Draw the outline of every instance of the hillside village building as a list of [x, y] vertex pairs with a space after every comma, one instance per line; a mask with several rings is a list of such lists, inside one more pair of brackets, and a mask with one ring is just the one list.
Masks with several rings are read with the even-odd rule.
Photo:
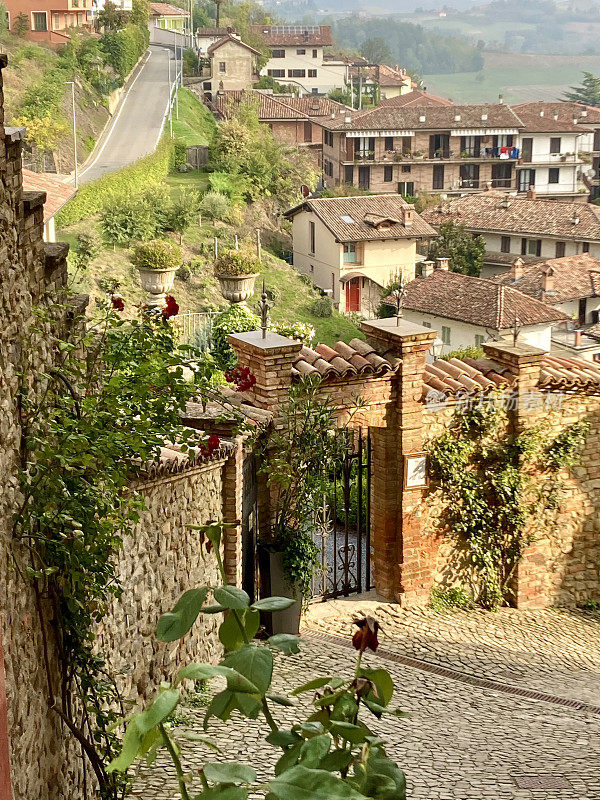
[[257, 61], [260, 55], [258, 51], [245, 43], [238, 37], [231, 33], [227, 34], [209, 46], [207, 50], [207, 57], [201, 60], [200, 77], [202, 77], [202, 95], [208, 102], [212, 102], [218, 92], [249, 90], [258, 78]]
[[348, 67], [345, 61], [325, 61], [324, 50], [332, 45], [332, 26], [320, 25], [253, 25], [252, 31], [261, 37], [271, 50], [271, 57], [265, 66], [261, 71], [261, 75], [268, 76], [281, 83], [297, 85], [303, 93], [312, 93], [325, 94], [333, 89], [346, 87]]
[[600, 258], [600, 207], [587, 203], [563, 201], [559, 202], [535, 198], [534, 193], [524, 196], [510, 196], [498, 191], [486, 191], [478, 194], [451, 199], [434, 208], [426, 209], [421, 216], [437, 230], [442, 223], [453, 221], [456, 225], [462, 225], [472, 233], [481, 235], [485, 243], [485, 253], [482, 277], [487, 277], [508, 271], [517, 257], [521, 257], [526, 265], [549, 259], [588, 253], [595, 258]]
[[26, 34], [28, 39], [45, 42], [55, 45], [65, 44], [71, 39], [70, 30], [83, 29], [91, 30], [94, 12], [97, 13], [96, 6], [93, 0], [7, 0], [4, 4], [7, 12], [9, 30], [13, 31], [18, 16], [22, 14], [27, 18], [29, 29]]
[[311, 149], [320, 163], [320, 156], [322, 152], [322, 130], [318, 122], [320, 118], [343, 113], [344, 106], [324, 96], [295, 97], [284, 95], [274, 95], [259, 90], [233, 91], [218, 92], [209, 106], [218, 119], [226, 119], [239, 104], [256, 105], [259, 121], [268, 125], [276, 139], [283, 144], [300, 146]]
[[449, 271], [448, 259], [438, 259], [437, 268], [430, 262], [424, 262], [422, 275], [406, 285], [402, 314], [407, 321], [437, 330], [443, 346], [441, 355], [465, 347], [481, 347], [485, 341], [513, 340], [515, 325], [518, 325], [520, 342], [549, 351], [551, 346], [551, 332], [553, 327], [568, 320], [567, 314], [517, 290], [511, 286], [480, 278]]
[[411, 94], [387, 100], [372, 109], [346, 112], [345, 116], [323, 121], [324, 143], [323, 168], [325, 183], [330, 186], [349, 184], [374, 192], [396, 191], [409, 197], [422, 190], [455, 195], [491, 188], [523, 193], [534, 187], [538, 195], [554, 198], [576, 197], [584, 201], [589, 193], [583, 178], [584, 162], [578, 154], [579, 139], [591, 133], [576, 121], [556, 119], [524, 109], [521, 115], [505, 104], [460, 106], [447, 104], [443, 98], [429, 99], [426, 105], [412, 105]]
[[342, 312], [361, 312], [372, 317], [381, 299], [381, 291], [394, 277], [402, 277], [406, 282], [415, 279], [416, 242], [434, 237], [435, 231], [398, 195], [310, 199], [286, 212], [285, 216], [293, 221], [293, 236], [294, 266], [301, 272], [310, 276], [316, 285], [328, 293]]
[[587, 253], [542, 261], [533, 265], [525, 265], [520, 258], [515, 260], [510, 272], [496, 276], [494, 280], [554, 307], [568, 315], [572, 322], [566, 326], [562, 325], [552, 330], [552, 352], [561, 352], [565, 356], [597, 360], [600, 349], [598, 330], [600, 326], [600, 261]]

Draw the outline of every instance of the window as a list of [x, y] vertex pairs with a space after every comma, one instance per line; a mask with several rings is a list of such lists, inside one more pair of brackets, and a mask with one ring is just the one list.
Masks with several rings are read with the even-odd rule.
[[492, 180], [492, 188], [511, 188], [512, 182], [512, 164], [508, 163], [509, 164], [496, 164], [492, 165], [492, 170], [491, 174]]
[[309, 69], [308, 72], [308, 77], [311, 78], [317, 78], [317, 70], [315, 69]]
[[72, 3], [73, 7], [78, 8], [79, 6], [79, 0], [72, 0]]
[[52, 16], [52, 22], [53, 30], [58, 30], [60, 26], [60, 15], [57, 13], [53, 13]]
[[355, 264], [358, 262], [356, 244], [354, 243], [343, 244], [343, 260], [345, 264]]
[[401, 172], [405, 174], [410, 173], [411, 173], [411, 165], [402, 165], [401, 170]]
[[333, 147], [334, 143], [334, 140], [333, 133], [329, 131], [325, 131], [324, 134], [324, 144], [330, 147]]
[[310, 242], [309, 247], [309, 251], [311, 254], [315, 254], [315, 223], [311, 221], [309, 224], [309, 240]]
[[550, 168], [549, 170], [549, 174], [548, 183], [551, 184], [558, 184], [559, 182], [559, 168]]
[[485, 340], [485, 339], [484, 335], [480, 334], [476, 334], [474, 338], [475, 340], [475, 345], [477, 348], [481, 348]]
[[304, 55], [306, 54], [306, 50], [304, 49], [297, 49], [296, 51], [296, 55]]
[[557, 241], [559, 242], [556, 242], [555, 251], [555, 257], [558, 258], [563, 258], [565, 255], [565, 242], [561, 241]]
[[384, 168], [384, 182], [391, 182], [393, 179], [393, 167], [390, 165], [386, 165]]
[[433, 189], [438, 189], [440, 190], [444, 188], [444, 165], [434, 165], [433, 170]]
[[302, 69], [289, 69], [288, 72], [288, 77], [291, 78], [304, 78], [306, 75], [306, 70]]
[[522, 238], [521, 243], [521, 255], [528, 255], [541, 256], [541, 239], [530, 239]]
[[32, 12], [32, 29], [35, 31], [48, 31], [47, 18], [47, 12]]
[[333, 163], [327, 159], [325, 159], [324, 162], [324, 171], [327, 176], [332, 177], [333, 177]]
[[451, 345], [451, 331], [450, 327], [442, 326], [441, 329], [441, 336], [442, 342], [446, 345]]
[[536, 171], [532, 169], [525, 169], [520, 171], [519, 172], [519, 186], [518, 188], [519, 192], [527, 192], [531, 187], [535, 187], [536, 175]]
[[285, 78], [285, 69], [268, 69], [267, 72], [268, 76], [275, 78]]
[[312, 56], [313, 58], [317, 58], [318, 56], [318, 51], [317, 49], [313, 49], [312, 52]]
[[589, 253], [590, 251], [590, 243], [588, 242], [583, 242], [582, 245], [582, 252], [585, 253]]
[[550, 154], [559, 154], [561, 151], [561, 137], [550, 137]]
[[510, 248], [511, 240], [509, 236], [502, 236], [501, 239], [501, 248], [500, 248], [502, 253], [510, 253]]
[[308, 120], [304, 122], [304, 142], [308, 143], [312, 143], [312, 122]]
[[285, 58], [285, 49], [275, 49], [273, 50], [272, 51], [272, 58]]
[[354, 180], [354, 167], [351, 165], [345, 165], [344, 170], [344, 183], [352, 185]]
[[473, 189], [479, 188], [479, 165], [475, 164], [462, 164], [460, 167], [460, 184], [462, 188]]
[[385, 137], [384, 140], [384, 150], [387, 151], [393, 151], [394, 149], [394, 138], [392, 137]]
[[314, 265], [311, 264], [310, 267], [310, 271], [311, 275], [314, 275]]
[[226, 71], [226, 62], [219, 62], [219, 72], [221, 73], [225, 73]]
[[354, 139], [354, 149], [355, 159], [374, 159], [375, 141], [374, 137], [359, 137]]
[[315, 87], [311, 88], [311, 94], [315, 95], [319, 93], [318, 87]]
[[410, 197], [414, 196], [414, 182], [398, 182], [398, 192], [401, 196], [406, 197]]
[[335, 296], [335, 274], [333, 271], [331, 274], [331, 287], [332, 295]]
[[422, 326], [427, 328], [431, 328], [431, 323], [426, 321], [423, 321], [422, 324]]

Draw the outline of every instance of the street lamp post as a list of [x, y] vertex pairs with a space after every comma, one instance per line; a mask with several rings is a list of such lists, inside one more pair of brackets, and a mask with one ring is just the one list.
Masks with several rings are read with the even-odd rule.
[[75, 81], [68, 81], [65, 83], [71, 86], [72, 100], [73, 128], [74, 157], [74, 183], [76, 190], [78, 187], [78, 173], [77, 150], [76, 116], [75, 103]]

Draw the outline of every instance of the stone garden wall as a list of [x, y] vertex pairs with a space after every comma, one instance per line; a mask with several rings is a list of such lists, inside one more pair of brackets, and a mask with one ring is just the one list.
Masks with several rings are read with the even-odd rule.
[[223, 504], [223, 482], [225, 458], [218, 458], [202, 466], [190, 468], [178, 474], [158, 477], [135, 487], [144, 498], [147, 508], [125, 542], [119, 561], [119, 578], [123, 587], [122, 597], [114, 601], [99, 631], [98, 649], [107, 656], [111, 671], [116, 675], [122, 696], [135, 702], [147, 700], [153, 696], [162, 680], [170, 679], [177, 668], [192, 661], [215, 661], [221, 652], [217, 631], [222, 615], [201, 616], [184, 640], [170, 644], [157, 643], [154, 635], [158, 618], [173, 607], [183, 592], [207, 583], [215, 583], [218, 578], [216, 559], [201, 546], [200, 533], [189, 529], [188, 525], [202, 525], [222, 518]]

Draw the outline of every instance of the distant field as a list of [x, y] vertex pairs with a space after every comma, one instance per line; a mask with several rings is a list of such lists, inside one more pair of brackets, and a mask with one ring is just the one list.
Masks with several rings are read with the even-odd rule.
[[580, 85], [583, 71], [589, 71], [600, 76], [600, 55], [580, 56], [552, 55], [533, 55], [514, 53], [486, 54], [484, 69], [480, 72], [428, 75], [424, 75], [425, 84], [430, 92], [447, 97], [457, 102], [497, 102], [500, 92], [506, 102], [523, 102], [533, 100], [557, 100], [569, 86]]

